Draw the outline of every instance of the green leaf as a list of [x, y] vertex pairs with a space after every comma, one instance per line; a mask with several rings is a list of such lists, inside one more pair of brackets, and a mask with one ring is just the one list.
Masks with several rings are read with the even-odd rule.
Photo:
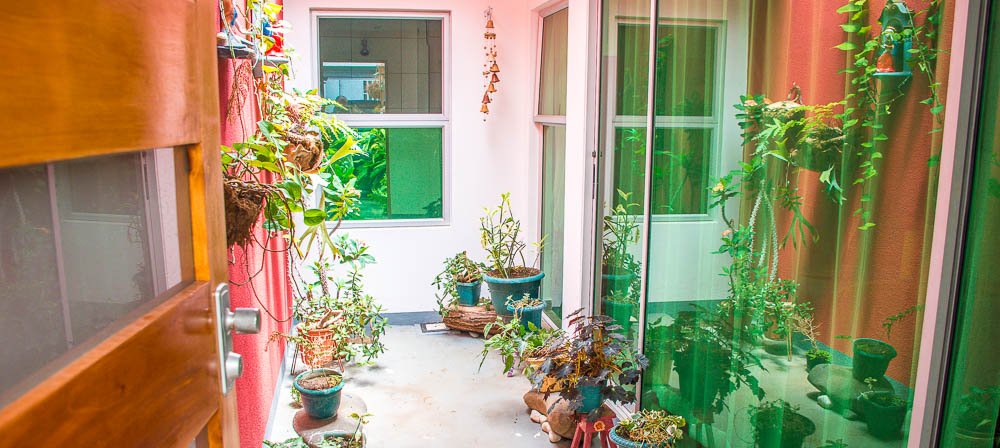
[[324, 222], [326, 215], [324, 211], [320, 209], [308, 209], [303, 212], [304, 223], [311, 227], [316, 226]]
[[840, 25], [841, 27], [845, 32], [852, 33], [859, 31], [861, 27], [857, 24], [851, 23], [846, 23], [848, 24], [844, 24]]
[[854, 43], [850, 42], [844, 42], [834, 47], [843, 51], [850, 51], [855, 50], [858, 48]]
[[856, 12], [860, 11], [863, 9], [859, 4], [849, 3], [841, 7], [836, 10], [837, 13], [842, 14]]

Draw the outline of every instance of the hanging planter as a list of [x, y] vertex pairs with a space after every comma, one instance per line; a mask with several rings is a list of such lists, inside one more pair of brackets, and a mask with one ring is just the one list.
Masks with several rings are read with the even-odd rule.
[[284, 154], [287, 160], [293, 164], [301, 171], [308, 174], [313, 174], [318, 172], [321, 166], [323, 157], [323, 151], [320, 136], [312, 132], [300, 133], [290, 131], [285, 134], [285, 140], [289, 143], [284, 149]]
[[224, 181], [223, 187], [225, 210], [226, 232], [227, 246], [245, 246], [252, 238], [252, 231], [264, 206], [265, 199], [269, 191], [267, 187], [255, 181], [245, 181], [231, 178]]

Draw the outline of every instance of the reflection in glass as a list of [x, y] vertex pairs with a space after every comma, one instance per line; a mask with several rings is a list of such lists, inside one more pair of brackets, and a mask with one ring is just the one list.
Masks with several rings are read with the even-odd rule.
[[[122, 154], [0, 170], [0, 235], [0, 341], [4, 341], [4, 350], [0, 352], [0, 393], [9, 399], [22, 390], [10, 388], [73, 348], [73, 357], [100, 340], [98, 335], [125, 324], [125, 315], [193, 280], [186, 156], [182, 151], [160, 149], [138, 153]], [[60, 359], [53, 367], [64, 364], [69, 359]]]
[[320, 17], [317, 28], [317, 50], [319, 73], [319, 91], [322, 96], [338, 103], [341, 107], [331, 106], [327, 112], [353, 114], [438, 114], [442, 112], [442, 19], [367, 18], [350, 18]]
[[541, 232], [544, 237], [544, 248], [541, 254], [541, 269], [545, 274], [541, 286], [541, 297], [549, 302], [546, 312], [554, 323], [560, 323], [562, 319], [563, 263], [564, 238], [565, 172], [566, 127], [561, 125], [543, 126], [542, 163], [542, 187]]

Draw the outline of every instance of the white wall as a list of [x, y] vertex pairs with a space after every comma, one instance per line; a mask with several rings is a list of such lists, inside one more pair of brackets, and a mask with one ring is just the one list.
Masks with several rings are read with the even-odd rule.
[[[435, 308], [434, 288], [429, 285], [440, 269], [443, 259], [461, 250], [468, 250], [474, 258], [483, 259], [478, 230], [483, 207], [497, 205], [501, 193], [511, 191], [513, 206], [529, 235], [538, 235], [538, 168], [532, 114], [534, 83], [535, 37], [532, 33], [534, 16], [526, 0], [485, 1], [474, 0], [285, 0], [285, 19], [296, 27], [287, 36], [287, 43], [295, 48], [299, 59], [295, 64], [296, 76], [290, 86], [302, 89], [316, 88], [312, 11], [346, 9], [449, 12], [450, 48], [446, 47], [444, 71], [451, 81], [445, 85], [445, 112], [451, 120], [445, 139], [451, 143], [445, 170], [450, 179], [450, 195], [445, 197], [445, 207], [450, 208], [450, 223], [438, 226], [347, 229], [350, 234], [369, 243], [378, 262], [365, 271], [370, 293], [382, 301], [388, 312], [427, 311]], [[490, 5], [494, 8], [501, 82], [490, 108], [491, 113], [485, 123], [479, 111], [483, 90], [482, 78], [484, 9]]]

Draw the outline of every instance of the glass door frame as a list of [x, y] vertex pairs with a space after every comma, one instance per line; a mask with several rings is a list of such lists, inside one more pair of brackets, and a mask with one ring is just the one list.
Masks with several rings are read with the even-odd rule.
[[984, 74], [990, 3], [994, 7], [1000, 6], [997, 2], [989, 0], [982, 2], [954, 2], [955, 9], [946, 107], [933, 236], [929, 265], [927, 292], [921, 336], [908, 445], [915, 447], [939, 447], [945, 407], [945, 395], [948, 380], [947, 373], [954, 341], [957, 302], [961, 284], [962, 261], [965, 249], [973, 168]]

